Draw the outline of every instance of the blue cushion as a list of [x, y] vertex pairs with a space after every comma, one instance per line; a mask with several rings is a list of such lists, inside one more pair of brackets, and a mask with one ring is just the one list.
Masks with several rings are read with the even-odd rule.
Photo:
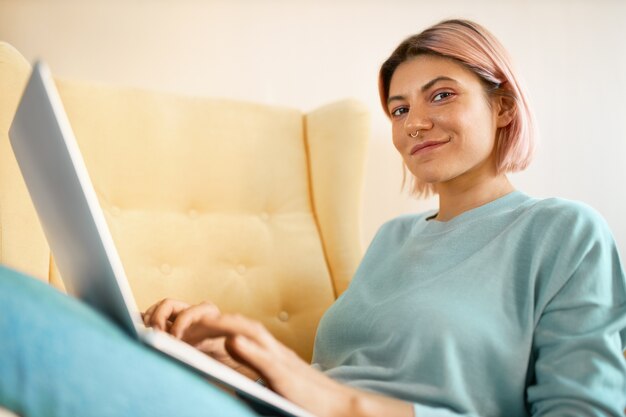
[[210, 416], [248, 417], [255, 415], [244, 403], [207, 382], [182, 366], [133, 340], [110, 321], [80, 301], [63, 294], [44, 283], [0, 266], [0, 405], [22, 415], [37, 416]]

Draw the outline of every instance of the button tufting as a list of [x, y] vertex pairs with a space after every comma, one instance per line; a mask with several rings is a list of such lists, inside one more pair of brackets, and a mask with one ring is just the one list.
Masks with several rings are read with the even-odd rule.
[[172, 269], [170, 265], [166, 263], [165, 263], [163, 264], [162, 264], [160, 269], [163, 274], [168, 275], [172, 272]]
[[260, 215], [261, 220], [264, 221], [268, 221], [270, 216], [269, 217], [269, 213], [265, 212], [262, 212]]
[[198, 217], [198, 212], [196, 210], [192, 209], [191, 208], [188, 212], [189, 217], [194, 219]]
[[284, 311], [281, 311], [278, 315], [278, 319], [283, 322], [284, 322], [288, 321], [289, 317], [289, 316], [288, 312]]
[[247, 269], [245, 265], [238, 265], [236, 268], [236, 269], [239, 274], [243, 274], [245, 273]]

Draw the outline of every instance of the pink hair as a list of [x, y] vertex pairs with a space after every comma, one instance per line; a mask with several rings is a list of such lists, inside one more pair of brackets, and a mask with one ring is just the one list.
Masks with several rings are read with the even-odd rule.
[[[496, 138], [496, 168], [498, 173], [521, 171], [530, 164], [534, 151], [537, 134], [533, 115], [525, 92], [512, 67], [511, 60], [504, 47], [491, 33], [481, 26], [473, 22], [465, 20], [448, 20], [439, 23], [403, 41], [382, 65], [379, 74], [379, 95], [385, 113], [389, 116], [387, 104], [391, 79], [397, 67], [402, 63], [419, 55], [433, 55], [452, 59], [475, 73], [484, 82], [488, 95], [505, 95], [514, 99], [516, 107], [514, 117], [510, 124], [498, 130]], [[426, 196], [435, 192], [432, 185], [422, 183], [415, 178], [413, 188], [414, 194]]]

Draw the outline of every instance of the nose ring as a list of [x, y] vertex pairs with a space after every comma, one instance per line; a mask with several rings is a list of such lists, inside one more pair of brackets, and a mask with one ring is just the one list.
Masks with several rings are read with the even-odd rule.
[[415, 134], [410, 133], [412, 134], [409, 135], [413, 138], [416, 138], [419, 134], [419, 130], [417, 130], [416, 129]]

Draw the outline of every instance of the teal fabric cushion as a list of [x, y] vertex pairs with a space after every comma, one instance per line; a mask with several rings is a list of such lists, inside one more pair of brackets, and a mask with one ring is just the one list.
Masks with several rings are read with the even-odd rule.
[[213, 416], [246, 417], [255, 415], [244, 403], [207, 382], [182, 366], [133, 340], [113, 323], [83, 303], [59, 292], [44, 283], [0, 266], [0, 405], [24, 416]]

